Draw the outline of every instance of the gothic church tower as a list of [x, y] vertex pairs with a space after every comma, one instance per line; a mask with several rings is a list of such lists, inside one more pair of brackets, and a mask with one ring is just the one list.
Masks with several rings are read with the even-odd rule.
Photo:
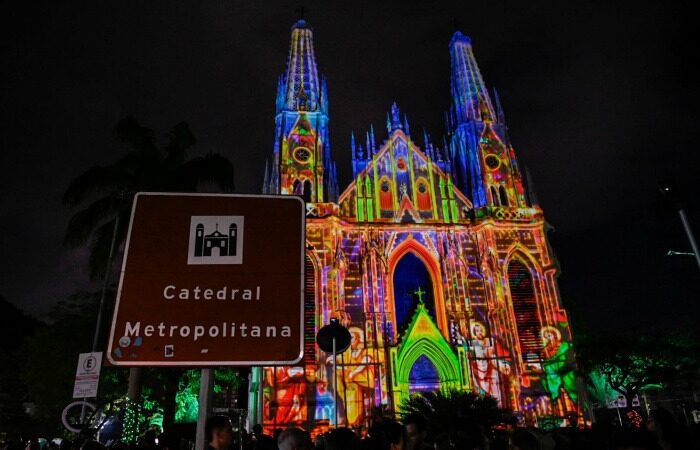
[[290, 49], [287, 61], [287, 71], [278, 79], [278, 89], [276, 101], [275, 136], [272, 159], [266, 165], [263, 193], [276, 194], [299, 195], [308, 203], [319, 203], [336, 200], [338, 192], [335, 163], [331, 160], [328, 124], [329, 120], [326, 81], [320, 77], [317, 69], [313, 41], [313, 30], [303, 19], [295, 23], [292, 28]]
[[461, 191], [470, 196], [476, 209], [486, 206], [520, 208], [531, 206], [526, 198], [522, 178], [513, 149], [509, 142], [504, 115], [495, 89], [493, 102], [486, 88], [473, 53], [470, 38], [458, 31], [454, 34], [449, 46], [451, 58], [451, 87], [453, 104], [447, 116], [447, 126], [450, 137], [450, 156], [455, 182]]

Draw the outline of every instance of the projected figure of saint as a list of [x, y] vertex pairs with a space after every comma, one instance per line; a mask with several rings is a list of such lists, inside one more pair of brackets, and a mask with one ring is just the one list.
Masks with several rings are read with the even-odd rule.
[[550, 326], [544, 326], [541, 331], [541, 335], [543, 342], [543, 358], [544, 384], [553, 401], [559, 398], [562, 389], [568, 394], [572, 401], [576, 402], [577, 396], [573, 359], [571, 356], [571, 345], [562, 339], [561, 333], [557, 328]]
[[[347, 425], [352, 426], [358, 425], [361, 419], [364, 402], [364, 393], [374, 389], [374, 371], [371, 365], [372, 361], [364, 346], [364, 333], [359, 327], [349, 327], [351, 338], [350, 348], [342, 355], [337, 356], [337, 362], [344, 365], [339, 368], [337, 385], [339, 401], [345, 401]], [[326, 361], [332, 364], [332, 356]]]
[[276, 388], [275, 400], [277, 404], [277, 408], [274, 421], [278, 424], [288, 424], [298, 422], [304, 420], [303, 413], [306, 407], [304, 375], [304, 368], [300, 367], [285, 367], [279, 366], [275, 368]]
[[473, 353], [473, 358], [471, 358], [470, 365], [475, 386], [481, 394], [487, 394], [501, 402], [501, 397], [499, 385], [499, 371], [507, 375], [510, 371], [510, 365], [505, 361], [501, 360], [492, 339], [487, 336], [486, 328], [481, 322], [472, 322], [470, 329], [471, 333], [470, 346]]

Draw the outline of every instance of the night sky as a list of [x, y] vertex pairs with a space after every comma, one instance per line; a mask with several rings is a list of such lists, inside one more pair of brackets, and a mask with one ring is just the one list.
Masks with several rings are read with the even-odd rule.
[[[318, 68], [328, 79], [332, 154], [338, 164], [341, 192], [350, 180], [349, 138], [351, 129], [363, 134], [372, 122], [381, 141], [385, 138], [385, 115], [393, 100], [408, 114], [414, 137], [421, 147], [423, 126], [436, 138], [443, 135], [443, 112], [450, 106], [448, 42], [456, 26], [472, 38], [474, 52], [488, 87], [498, 88], [519, 162], [529, 168], [546, 218], [556, 231], [549, 234], [561, 266], [560, 287], [563, 303], [572, 312], [574, 329], [599, 332], [677, 328], [677, 324], [700, 326], [700, 276], [692, 256], [666, 257], [668, 249], [690, 251], [678, 217], [663, 208], [656, 191], [657, 179], [671, 176], [686, 194], [690, 220], [700, 236], [698, 193], [700, 161], [697, 138], [698, 106], [697, 33], [691, 12], [673, 3], [608, 2], [580, 7], [563, 2], [425, 2], [417, 3], [305, 1], [306, 19], [314, 28]], [[71, 180], [93, 165], [110, 164], [126, 151], [111, 137], [116, 121], [131, 114], [162, 138], [172, 125], [186, 120], [199, 141], [192, 156], [219, 152], [234, 161], [237, 193], [260, 193], [265, 159], [272, 153], [276, 78], [284, 71], [292, 23], [296, 22], [299, 2], [250, 1], [244, 4], [230, 1], [184, 2], [171, 0], [99, 2], [13, 2], [2, 10], [3, 87], [0, 168], [0, 296], [37, 317], [46, 315], [51, 305], [78, 290], [100, 286], [88, 283], [85, 251], [66, 250], [62, 240], [71, 211], [61, 204], [62, 195]]]

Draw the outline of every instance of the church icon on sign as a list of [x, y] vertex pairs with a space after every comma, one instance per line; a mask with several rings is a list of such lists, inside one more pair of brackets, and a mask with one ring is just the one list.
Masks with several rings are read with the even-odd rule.
[[196, 226], [195, 239], [195, 257], [208, 256], [235, 256], [237, 248], [237, 229], [238, 227], [236, 223], [231, 223], [228, 230], [228, 234], [221, 233], [218, 229], [217, 223], [215, 231], [207, 235], [204, 234], [204, 225], [200, 223]]
[[244, 221], [242, 216], [191, 216], [188, 258], [188, 265], [205, 264], [242, 264], [243, 230]]

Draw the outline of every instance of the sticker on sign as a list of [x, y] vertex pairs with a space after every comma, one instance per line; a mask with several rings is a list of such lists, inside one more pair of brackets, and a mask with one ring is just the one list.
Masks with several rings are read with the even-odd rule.
[[300, 197], [200, 194], [139, 193], [135, 197], [108, 348], [108, 360], [116, 366], [195, 366], [293, 364], [301, 360], [303, 333], [303, 293], [305, 206]]

